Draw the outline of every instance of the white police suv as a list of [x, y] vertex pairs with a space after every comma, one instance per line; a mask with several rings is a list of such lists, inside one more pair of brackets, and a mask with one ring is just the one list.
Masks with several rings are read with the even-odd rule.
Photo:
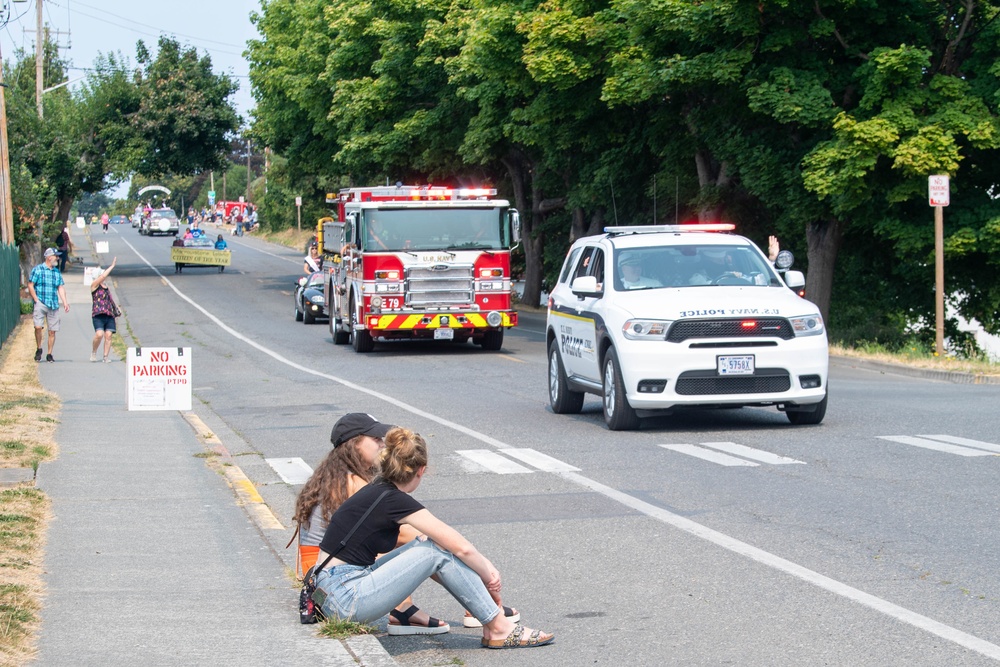
[[749, 239], [730, 233], [732, 224], [608, 227], [602, 235], [583, 238], [573, 244], [548, 301], [547, 334], [550, 405], [555, 413], [579, 413], [587, 392], [603, 397], [604, 418], [611, 431], [637, 428], [640, 418], [685, 407], [716, 408], [750, 406], [777, 406], [793, 424], [819, 424], [827, 408], [828, 346], [824, 323], [817, 306], [792, 291], [805, 285], [801, 271], [787, 271], [783, 278], [764, 254]]

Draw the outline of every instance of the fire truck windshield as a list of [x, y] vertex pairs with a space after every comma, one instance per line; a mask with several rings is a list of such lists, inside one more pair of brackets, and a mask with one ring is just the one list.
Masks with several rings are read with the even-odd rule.
[[364, 211], [363, 230], [359, 235], [365, 242], [365, 250], [377, 252], [381, 251], [486, 249], [499, 250], [508, 247], [508, 234], [504, 229], [503, 208], [471, 208], [404, 208], [370, 209]]

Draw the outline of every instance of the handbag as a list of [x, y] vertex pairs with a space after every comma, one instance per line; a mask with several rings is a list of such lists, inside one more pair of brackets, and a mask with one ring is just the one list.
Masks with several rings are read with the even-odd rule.
[[354, 526], [341, 541], [335, 551], [329, 554], [325, 560], [318, 566], [314, 566], [308, 570], [304, 578], [299, 600], [300, 624], [313, 624], [325, 618], [321, 607], [326, 598], [326, 593], [317, 590], [316, 579], [319, 572], [323, 570], [333, 557], [344, 548], [349, 540], [383, 498], [389, 493], [390, 489], [385, 489], [365, 512]]

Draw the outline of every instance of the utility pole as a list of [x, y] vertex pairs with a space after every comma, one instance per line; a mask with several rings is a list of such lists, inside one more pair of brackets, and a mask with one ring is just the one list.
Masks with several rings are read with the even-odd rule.
[[251, 141], [248, 137], [247, 142], [247, 176], [246, 197], [246, 201], [249, 205], [250, 199], [250, 193], [251, 173], [250, 169], [251, 165]]
[[6, 85], [3, 81], [3, 65], [2, 54], [0, 54], [0, 233], [0, 242], [9, 245], [14, 245], [14, 236], [12, 216], [12, 206], [7, 129], [7, 121], [5, 101], [5, 93]]
[[42, 0], [36, 0], [36, 100], [37, 111], [39, 118], [43, 118], [43, 109], [42, 96], [43, 92], [44, 58], [44, 50], [45, 36], [43, 32], [43, 4]]

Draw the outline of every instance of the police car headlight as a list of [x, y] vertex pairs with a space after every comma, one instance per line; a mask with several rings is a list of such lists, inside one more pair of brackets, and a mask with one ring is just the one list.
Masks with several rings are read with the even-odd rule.
[[664, 340], [671, 321], [637, 319], [633, 319], [625, 322], [622, 329], [625, 337], [632, 340]]
[[817, 314], [788, 319], [796, 336], [806, 336], [819, 335], [824, 332], [824, 324], [821, 315]]

